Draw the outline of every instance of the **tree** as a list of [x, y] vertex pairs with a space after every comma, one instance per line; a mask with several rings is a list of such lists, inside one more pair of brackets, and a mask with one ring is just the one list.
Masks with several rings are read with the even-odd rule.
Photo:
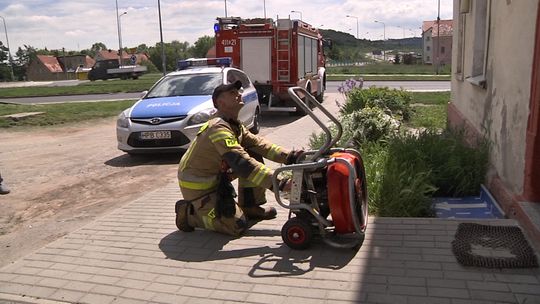
[[11, 79], [11, 74], [9, 66], [9, 55], [7, 47], [6, 48], [0, 40], [0, 81], [10, 81]]
[[137, 46], [136, 51], [138, 53], [148, 53], [149, 51], [149, 47], [145, 44], [141, 44]]
[[105, 44], [101, 42], [95, 42], [91, 47], [89, 53], [90, 56], [95, 57], [98, 52], [103, 50], [107, 50], [107, 48]]
[[201, 37], [195, 42], [191, 52], [192, 53], [194, 57], [199, 57], [203, 58], [206, 57], [207, 51], [215, 45], [215, 39], [216, 38], [205, 35], [205, 36]]
[[[167, 71], [171, 71], [176, 70], [178, 60], [186, 59], [192, 56], [191, 49], [188, 42], [180, 42], [175, 40], [170, 43], [164, 43], [165, 54], [166, 58], [166, 67]], [[156, 45], [150, 48], [148, 53], [153, 64], [161, 70], [162, 68], [161, 47], [161, 43], [156, 43]]]

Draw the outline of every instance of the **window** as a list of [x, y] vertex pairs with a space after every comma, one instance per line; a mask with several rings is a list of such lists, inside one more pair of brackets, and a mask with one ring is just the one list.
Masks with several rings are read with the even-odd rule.
[[489, 7], [488, 0], [478, 0], [472, 3], [473, 6], [472, 11], [474, 18], [473, 36], [474, 35], [472, 50], [473, 55], [470, 76], [466, 79], [473, 84], [484, 87], [485, 85], [485, 67], [487, 55], [487, 47], [489, 39], [487, 27], [489, 26], [488, 14], [487, 14]]
[[461, 9], [456, 24], [458, 28], [457, 35], [457, 47], [456, 54], [457, 52], [455, 67], [456, 78], [461, 81], [463, 80], [463, 75], [464, 55], [463, 57], [464, 49], [465, 30], [466, 22], [465, 24], [466, 17], [466, 13], [468, 13], [469, 0], [460, 0], [460, 5]]
[[426, 36], [426, 41], [430, 41], [430, 36]]
[[426, 46], [426, 51], [430, 51], [430, 46]]
[[443, 45], [440, 50], [440, 53], [443, 54], [445, 53], [445, 48]]

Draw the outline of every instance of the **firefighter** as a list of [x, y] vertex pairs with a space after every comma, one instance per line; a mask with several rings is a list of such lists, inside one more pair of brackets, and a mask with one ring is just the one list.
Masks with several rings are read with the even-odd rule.
[[[249, 132], [238, 120], [238, 113], [244, 104], [241, 98], [241, 81], [215, 87], [212, 97], [214, 105], [218, 110], [215, 116], [201, 127], [195, 139], [181, 159], [178, 171], [179, 185], [184, 198], [176, 203], [176, 224], [179, 229], [186, 232], [192, 231], [196, 227], [236, 236], [240, 235], [248, 228], [248, 220], [266, 220], [275, 218], [277, 213], [275, 208], [262, 205], [266, 203], [265, 190], [272, 189], [272, 170], [264, 165], [262, 157], [281, 163], [294, 163], [302, 151], [289, 151]], [[290, 180], [284, 179], [279, 182], [279, 190], [290, 191]], [[238, 205], [235, 200], [237, 195], [230, 181], [238, 177]]]

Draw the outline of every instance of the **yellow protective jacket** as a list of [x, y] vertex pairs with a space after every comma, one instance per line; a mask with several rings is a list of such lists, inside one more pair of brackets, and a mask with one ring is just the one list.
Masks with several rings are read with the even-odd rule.
[[235, 175], [247, 179], [252, 185], [271, 189], [273, 170], [253, 158], [248, 154], [247, 149], [275, 162], [284, 163], [290, 151], [269, 142], [265, 139], [249, 132], [239, 121], [229, 120], [220, 117], [216, 117], [211, 119], [201, 127], [195, 139], [181, 159], [178, 172], [179, 184], [182, 189], [186, 189], [205, 192], [215, 189], [218, 184], [218, 178], [222, 169], [222, 161], [226, 162]]

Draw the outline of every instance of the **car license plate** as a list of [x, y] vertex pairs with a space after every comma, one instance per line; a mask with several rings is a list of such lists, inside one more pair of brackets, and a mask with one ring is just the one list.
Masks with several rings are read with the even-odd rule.
[[140, 137], [140, 139], [145, 140], [164, 139], [170, 139], [171, 137], [171, 131], [149, 131], [147, 132], [141, 132]]

